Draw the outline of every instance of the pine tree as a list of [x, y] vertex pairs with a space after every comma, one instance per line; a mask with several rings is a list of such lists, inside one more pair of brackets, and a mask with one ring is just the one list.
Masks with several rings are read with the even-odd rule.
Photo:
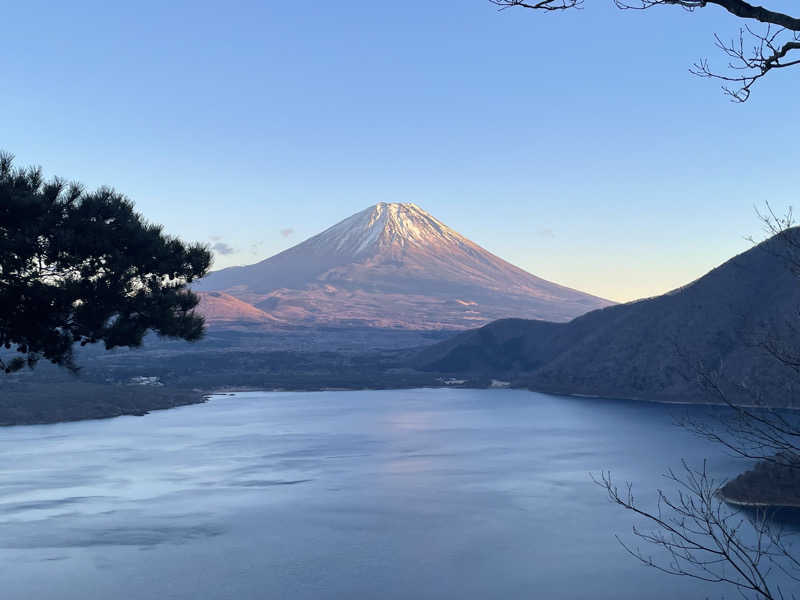
[[162, 227], [145, 221], [126, 197], [107, 187], [89, 193], [77, 184], [68, 184], [58, 177], [46, 182], [39, 168], [14, 168], [12, 155], [0, 154], [0, 345], [7, 350], [0, 359], [0, 369], [9, 372], [34, 365], [42, 358], [74, 370], [73, 346], [103, 342], [106, 348], [139, 346], [150, 329], [162, 336], [193, 341], [203, 337], [204, 320], [195, 310], [199, 298], [187, 288], [187, 284], [207, 273], [212, 258], [207, 248], [198, 244], [187, 245], [178, 239], [164, 234]]

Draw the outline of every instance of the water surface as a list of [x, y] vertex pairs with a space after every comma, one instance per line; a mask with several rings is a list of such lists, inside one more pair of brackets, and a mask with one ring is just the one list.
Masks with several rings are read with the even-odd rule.
[[484, 599], [489, 598], [624, 599], [720, 596], [721, 589], [664, 575], [634, 562], [616, 542], [614, 533], [630, 537], [631, 515], [610, 504], [588, 474], [610, 469], [616, 478], [633, 480], [645, 503], [657, 486], [666, 486], [660, 474], [684, 458], [697, 465], [708, 456], [710, 470], [722, 477], [737, 474], [743, 466], [716, 446], [696, 438], [673, 423], [686, 407], [594, 399], [566, 398], [513, 390], [425, 390], [297, 393], [247, 393], [215, 397], [207, 404], [109, 420], [0, 429], [0, 581], [5, 599], [73, 600], [92, 598], [152, 599], [349, 598]]

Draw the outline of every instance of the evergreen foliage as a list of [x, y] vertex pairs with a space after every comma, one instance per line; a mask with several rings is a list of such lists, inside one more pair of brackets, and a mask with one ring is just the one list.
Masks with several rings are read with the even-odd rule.
[[145, 221], [126, 197], [107, 187], [88, 193], [80, 185], [55, 178], [46, 182], [39, 168], [15, 168], [10, 154], [0, 154], [0, 346], [19, 355], [8, 360], [9, 351], [0, 358], [0, 368], [7, 372], [34, 365], [42, 358], [74, 370], [73, 348], [76, 343], [83, 345], [103, 342], [106, 348], [139, 346], [149, 329], [165, 337], [199, 340], [204, 332], [203, 318], [194, 311], [199, 299], [186, 285], [207, 273], [212, 257], [203, 245], [187, 244], [163, 233], [162, 227]]

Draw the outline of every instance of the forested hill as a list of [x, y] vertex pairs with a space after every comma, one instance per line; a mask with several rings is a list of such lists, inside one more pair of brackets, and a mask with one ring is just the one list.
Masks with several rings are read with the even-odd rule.
[[481, 374], [512, 381], [517, 385], [550, 392], [663, 400], [700, 400], [704, 392], [698, 384], [698, 374], [719, 373], [722, 388], [738, 402], [762, 401], [781, 406], [794, 404], [800, 377], [765, 350], [763, 341], [791, 353], [796, 347], [798, 309], [800, 305], [800, 281], [788, 261], [793, 245], [800, 245], [800, 230], [794, 228], [739, 255], [689, 285], [662, 296], [596, 310], [566, 323], [505, 319], [462, 334], [419, 352], [414, 361], [416, 368], [456, 374]]

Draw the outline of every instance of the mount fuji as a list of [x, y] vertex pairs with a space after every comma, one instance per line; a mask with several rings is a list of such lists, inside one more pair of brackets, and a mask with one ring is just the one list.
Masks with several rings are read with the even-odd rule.
[[359, 326], [424, 330], [473, 328], [507, 316], [563, 322], [594, 309], [609, 306], [612, 302], [538, 278], [483, 249], [414, 204], [379, 203], [272, 257], [252, 265], [222, 269], [212, 273], [192, 287], [202, 298], [200, 308], [212, 327], [237, 323], [247, 326]]

